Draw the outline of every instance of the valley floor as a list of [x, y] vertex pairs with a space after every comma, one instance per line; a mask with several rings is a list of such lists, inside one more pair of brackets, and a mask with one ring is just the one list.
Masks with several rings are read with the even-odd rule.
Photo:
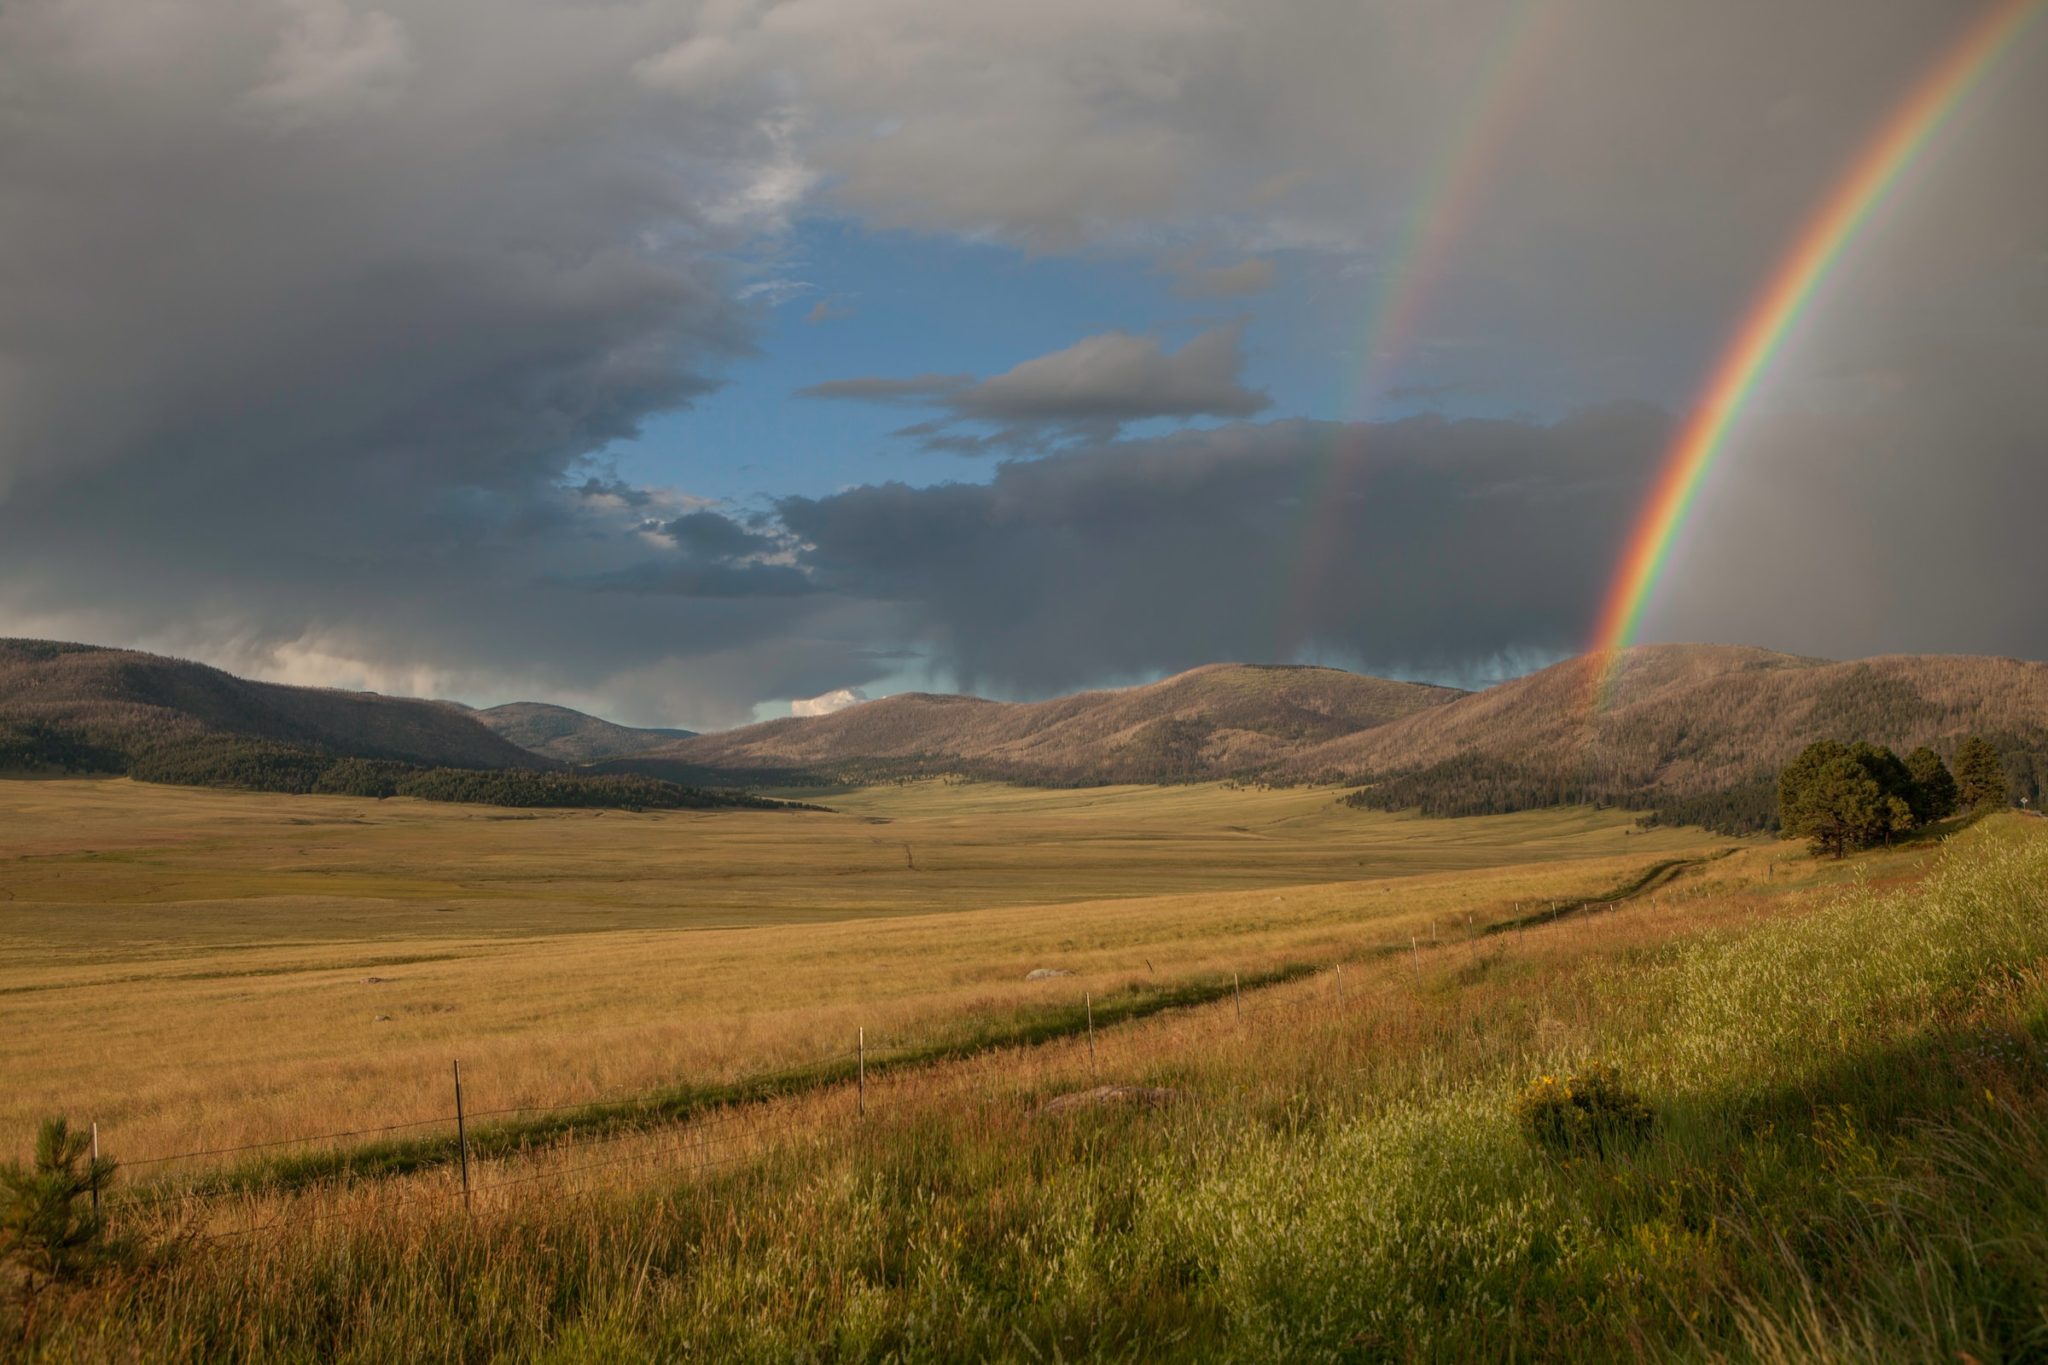
[[[39, 1114], [89, 1116], [134, 1156], [243, 1145], [444, 1113], [451, 1059], [461, 1058], [480, 1106], [551, 1105], [683, 1083], [717, 1082], [844, 1052], [864, 1029], [877, 1050], [921, 1043], [1095, 996], [1326, 962], [1416, 934], [1450, 937], [1549, 900], [1600, 895], [1653, 862], [1732, 846], [1695, 830], [1637, 830], [1627, 813], [1569, 810], [1475, 820], [1426, 820], [1346, 809], [1329, 790], [1258, 791], [1222, 786], [1041, 791], [928, 783], [833, 794], [830, 812], [516, 812], [399, 800], [259, 795], [103, 781], [0, 782], [0, 1152], [23, 1148]], [[1072, 975], [1027, 981], [1041, 967]]]
[[[577, 924], [601, 859], [504, 932], [408, 938], [383, 906], [360, 911], [372, 931], [238, 938], [219, 919], [290, 911], [220, 894], [181, 952], [171, 930], [136, 948], [64, 932], [49, 878], [11, 929], [6, 1038], [39, 1035], [71, 1066], [69, 1087], [45, 1084], [24, 1050], [5, 1063], [21, 1112], [108, 1113], [148, 1080], [147, 1059], [87, 1047], [73, 1017], [184, 1010], [194, 1036], [123, 1023], [122, 1044], [180, 1075], [109, 1127], [128, 1161], [117, 1224], [150, 1250], [84, 1288], [44, 1296], [16, 1339], [43, 1359], [1187, 1358], [1192, 1359], [2037, 1359], [2048, 1353], [2048, 823], [2009, 817], [1841, 864], [1580, 811], [1486, 821], [1419, 822], [1329, 808], [1330, 792], [1038, 793], [920, 788], [848, 795], [736, 863], [790, 878], [801, 861], [830, 905], [863, 829], [907, 834], [917, 861], [905, 912], [746, 928]], [[465, 1200], [452, 1164], [306, 1185], [296, 1149], [142, 1166], [153, 1144], [276, 1132], [292, 1118], [439, 1116], [446, 1059], [459, 1050], [482, 1109], [592, 1097], [622, 1086], [750, 1076], [837, 1056], [858, 1027], [882, 1060], [864, 1086], [828, 1070], [759, 1102], [488, 1147]], [[304, 808], [204, 792], [188, 826], [129, 820], [131, 886], [115, 916], [175, 915], [228, 836], [261, 847]], [[1594, 1142], [1547, 1148], [1521, 1120], [1529, 1094], [1580, 1087], [1594, 1061], [1644, 1105], [1642, 1123]], [[345, 1022], [412, 975], [427, 1001], [392, 1042]], [[64, 784], [77, 813], [137, 799], [123, 784]], [[63, 854], [56, 820], [38, 854], [7, 847], [1, 875]], [[1013, 1047], [987, 1021], [1059, 1023]], [[394, 876], [415, 877], [400, 828], [384, 851]], [[1127, 867], [1071, 851], [1096, 839], [1115, 845]], [[371, 878], [338, 835], [325, 856]], [[1083, 1000], [1105, 1011], [1092, 1033], [1072, 1025]], [[357, 803], [353, 819], [416, 819]], [[981, 901], [979, 877], [1016, 890]], [[366, 971], [371, 953], [417, 959]], [[1040, 965], [1077, 974], [1027, 983]]]

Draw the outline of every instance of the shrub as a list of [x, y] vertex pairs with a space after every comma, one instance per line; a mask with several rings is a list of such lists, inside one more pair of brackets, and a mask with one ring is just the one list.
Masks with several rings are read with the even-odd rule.
[[1524, 1133], [1540, 1146], [1557, 1153], [1606, 1155], [1631, 1145], [1646, 1137], [1653, 1125], [1654, 1115], [1641, 1095], [1623, 1083], [1617, 1071], [1603, 1063], [1594, 1062], [1579, 1073], [1562, 1079], [1545, 1075], [1529, 1086], [1516, 1104], [1516, 1117]]

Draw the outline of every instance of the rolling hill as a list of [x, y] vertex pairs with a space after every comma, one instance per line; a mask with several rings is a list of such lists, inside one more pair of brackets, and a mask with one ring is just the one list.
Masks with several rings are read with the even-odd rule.
[[2048, 665], [1993, 657], [1912, 655], [1834, 662], [1724, 645], [1657, 645], [1628, 650], [1606, 705], [1589, 709], [1588, 658], [1576, 659], [1373, 729], [1339, 737], [1290, 758], [1280, 777], [1370, 784], [1360, 803], [1443, 815], [1486, 813], [1589, 800], [1657, 810], [1669, 818], [1730, 829], [1763, 828], [1775, 812], [1775, 772], [1805, 744], [1819, 738], [1866, 739], [1903, 751], [1927, 743], [1947, 757], [1966, 734], [1984, 733], [2004, 750], [2015, 791], [2038, 801], [2048, 770]]
[[566, 763], [579, 764], [635, 755], [693, 737], [696, 732], [683, 729], [628, 727], [569, 708], [545, 703], [519, 702], [473, 711], [474, 717], [498, 736], [532, 753]]
[[1662, 819], [1733, 831], [1767, 828], [1775, 817], [1775, 773], [1814, 738], [1868, 739], [1902, 751], [1927, 743], [1947, 757], [1966, 734], [1983, 733], [2002, 749], [2014, 793], [2038, 803], [2048, 782], [2048, 664], [1972, 656], [1888, 656], [1843, 663], [1714, 644], [1643, 646], [1627, 652], [1605, 705], [1589, 707], [1589, 659], [1575, 659], [1475, 694], [1309, 666], [1210, 665], [1147, 685], [1020, 704], [927, 693], [892, 696], [816, 717], [786, 718], [703, 736], [631, 728], [546, 703], [518, 703], [479, 712], [451, 703], [250, 682], [206, 666], [116, 648], [0, 640], [0, 770], [126, 772], [149, 780], [541, 804], [698, 802], [662, 784], [741, 786], [856, 783], [944, 775], [1045, 786], [1240, 780], [1353, 784], [1356, 804], [1440, 815], [1485, 814], [1588, 801], [1653, 811]]
[[1147, 686], [1088, 692], [1038, 703], [1007, 703], [963, 696], [907, 694], [866, 702], [824, 716], [781, 719], [685, 740], [601, 768], [701, 780], [708, 774], [753, 781], [802, 776], [829, 781], [954, 774], [1044, 785], [1202, 780], [1264, 772], [1322, 744], [1444, 705], [1463, 695], [1452, 689], [1377, 679], [1326, 667], [1222, 664], [1201, 667]]
[[32, 761], [34, 749], [91, 760], [104, 770], [122, 770], [143, 754], [206, 739], [252, 740], [352, 757], [471, 769], [545, 768], [548, 762], [492, 732], [464, 708], [441, 702], [249, 681], [205, 665], [135, 651], [46, 641], [0, 639], [0, 754]]
[[254, 682], [203, 665], [127, 650], [35, 640], [0, 640], [0, 776], [46, 773], [117, 773], [148, 782], [291, 793], [314, 793], [531, 807], [654, 809], [767, 808], [780, 804], [731, 792], [711, 792], [643, 776], [579, 772], [503, 739], [461, 704]]

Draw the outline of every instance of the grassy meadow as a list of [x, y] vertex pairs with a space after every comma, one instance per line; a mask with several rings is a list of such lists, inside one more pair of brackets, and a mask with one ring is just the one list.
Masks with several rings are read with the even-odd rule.
[[[236, 1194], [186, 1199], [208, 1163], [130, 1167], [116, 1226], [138, 1247], [124, 1269], [37, 1302], [15, 1338], [39, 1359], [1317, 1359], [1634, 1358], [2028, 1360], [2048, 1349], [2048, 823], [2011, 816], [1838, 864], [1587, 811], [1439, 822], [1338, 809], [1328, 793], [1187, 789], [1053, 793], [927, 785], [835, 795], [836, 813], [582, 818], [606, 842], [590, 849], [575, 817], [513, 825], [478, 811], [55, 783], [43, 826], [7, 808], [7, 1120], [98, 1114], [115, 1157], [442, 1114], [446, 1059], [460, 1054], [479, 1109], [760, 1073], [838, 1054], [861, 1026], [877, 1056], [1071, 1008], [1083, 990], [1109, 1005], [1100, 1027], [876, 1070], [860, 1103], [850, 1083], [821, 1083], [689, 1119], [496, 1148], [476, 1161], [469, 1204], [451, 1166], [295, 1187], [263, 1179], [272, 1153], [225, 1157], [250, 1177]], [[1554, 1151], [1532, 1140], [1516, 1116], [1531, 1083], [1570, 1084], [1598, 1059], [1641, 1097], [1653, 1121], [1627, 1142]], [[130, 894], [103, 904], [120, 921], [183, 917], [130, 945], [94, 931], [100, 900], [54, 893], [72, 874]], [[1614, 908], [1528, 925], [1530, 910], [1619, 888], [1674, 859], [1684, 863]], [[1179, 984], [1212, 987], [1210, 1002], [1116, 1015], [1115, 1004]], [[713, 842], [747, 886], [687, 893]], [[1144, 1102], [1042, 1106], [1103, 1085], [1145, 1087]], [[325, 934], [292, 878], [333, 876]], [[851, 872], [878, 829], [896, 843], [897, 869]], [[270, 850], [286, 892], [241, 879], [255, 850]], [[1275, 981], [1242, 997], [1212, 990], [1233, 971]]]
[[[113, 781], [0, 782], [0, 1132], [19, 1149], [41, 1113], [89, 1115], [136, 1156], [231, 1146], [449, 1112], [449, 1060], [462, 1059], [479, 1107], [555, 1104], [804, 1064], [851, 1048], [862, 1027], [878, 1052], [1078, 1005], [1083, 998], [1319, 964], [1431, 932], [1448, 935], [1513, 914], [1517, 903], [1598, 894], [1652, 862], [1731, 846], [1689, 830], [1638, 831], [1620, 812], [1566, 811], [1458, 823], [1349, 811], [1327, 791], [1204, 787], [1056, 792], [927, 783], [832, 795], [825, 812], [514, 812], [426, 803], [163, 788]], [[1027, 982], [1038, 967], [1074, 975]]]

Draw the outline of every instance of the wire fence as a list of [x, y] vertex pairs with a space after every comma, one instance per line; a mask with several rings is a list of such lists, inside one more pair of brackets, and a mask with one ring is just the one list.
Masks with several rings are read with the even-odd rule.
[[[1198, 1000], [1134, 1009], [1126, 1001], [1109, 1001], [1111, 1019], [1098, 1026], [1093, 992], [1082, 993], [1079, 1025], [1033, 1040], [991, 1043], [955, 1054], [907, 1044], [892, 1053], [870, 1048], [862, 1028], [855, 1047], [815, 1056], [806, 1064], [814, 1079], [777, 1088], [772, 1077], [745, 1078], [721, 1087], [732, 1096], [723, 1100], [647, 1089], [551, 1103], [524, 1103], [470, 1111], [463, 1105], [458, 1065], [450, 1112], [390, 1123], [120, 1159], [121, 1168], [161, 1170], [183, 1162], [214, 1161], [182, 1188], [146, 1185], [105, 1200], [110, 1215], [192, 1205], [216, 1213], [319, 1187], [364, 1202], [320, 1213], [289, 1212], [245, 1227], [203, 1233], [224, 1240], [460, 1199], [471, 1206], [502, 1191], [566, 1183], [596, 1172], [657, 1163], [678, 1176], [728, 1169], [764, 1157], [766, 1140], [822, 1139], [858, 1123], [868, 1112], [871, 1068], [880, 1080], [918, 1062], [994, 1064], [1005, 1055], [1063, 1046], [1078, 1057], [1084, 1048], [1091, 1079], [1097, 1080], [1108, 1038], [1132, 1039], [1132, 1025], [1172, 1016], [1206, 1018], [1210, 1028], [1261, 1025], [1384, 1003], [1391, 993], [1418, 991], [1424, 984], [1424, 955], [1440, 962], [1460, 946], [1474, 962], [1483, 946], [1496, 951], [1502, 941], [1466, 917], [1454, 939], [1410, 937], [1406, 945], [1384, 943], [1354, 959], [1349, 981], [1342, 960], [1328, 967], [1256, 974], [1250, 987], [1234, 972], [1227, 987], [1213, 977]], [[279, 1151], [307, 1147], [332, 1162], [331, 1177], [283, 1184], [262, 1170], [219, 1163], [220, 1158]], [[377, 1156], [375, 1149], [345, 1143], [446, 1128], [399, 1170], [351, 1169], [354, 1158]], [[853, 1103], [836, 1116], [811, 1113], [800, 1124], [792, 1106], [851, 1089]], [[385, 1177], [416, 1176], [451, 1167], [460, 1169], [460, 1183], [426, 1190]], [[573, 1122], [528, 1132], [505, 1121], [580, 1114], [588, 1115], [587, 1130]], [[484, 1178], [485, 1162], [499, 1168], [511, 1160], [544, 1165], [524, 1174]], [[1411, 972], [1362, 972], [1359, 966], [1409, 956]], [[631, 1143], [640, 1149], [563, 1165], [575, 1155]], [[720, 1144], [753, 1144], [743, 1151], [713, 1151]], [[664, 1134], [675, 1140], [647, 1149], [647, 1139]], [[750, 1080], [761, 1082], [762, 1095], [745, 1095]], [[1545, 927], [1558, 917], [1547, 915], [1526, 927]]]

